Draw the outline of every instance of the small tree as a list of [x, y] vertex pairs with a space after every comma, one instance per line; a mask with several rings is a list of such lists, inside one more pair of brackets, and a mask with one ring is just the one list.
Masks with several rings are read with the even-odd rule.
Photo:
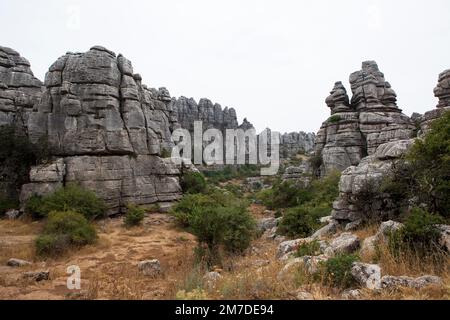
[[182, 188], [183, 192], [188, 193], [194, 194], [195, 193], [202, 193], [206, 191], [207, 185], [206, 181], [204, 177], [201, 173], [195, 172], [184, 172], [180, 179], [180, 184]]
[[97, 238], [96, 230], [81, 213], [73, 211], [54, 211], [49, 213], [47, 221], [42, 234], [36, 239], [36, 249], [38, 255], [53, 256], [59, 255], [71, 248], [77, 248], [85, 245], [94, 243]]
[[141, 224], [145, 216], [145, 209], [132, 204], [127, 205], [127, 212], [124, 219], [124, 222], [127, 227], [137, 226]]

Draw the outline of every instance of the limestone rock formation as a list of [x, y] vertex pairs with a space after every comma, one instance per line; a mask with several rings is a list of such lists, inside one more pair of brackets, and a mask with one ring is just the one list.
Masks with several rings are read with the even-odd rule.
[[33, 106], [38, 102], [42, 95], [43, 85], [41, 81], [35, 78], [31, 70], [29, 61], [14, 50], [9, 48], [0, 46], [0, 125], [7, 125], [16, 124], [22, 127], [26, 125], [29, 113], [33, 110]]
[[326, 102], [331, 111], [332, 116], [323, 124], [317, 135], [315, 145], [315, 153], [321, 156], [323, 161], [322, 173], [325, 174], [334, 169], [342, 171], [348, 167], [356, 165], [366, 156], [374, 154], [380, 144], [392, 141], [408, 139], [414, 134], [415, 127], [413, 122], [410, 118], [403, 114], [396, 104], [396, 94], [389, 83], [385, 81], [383, 73], [379, 71], [377, 64], [373, 61], [367, 61], [362, 63], [362, 70], [350, 74], [350, 82], [353, 95], [350, 101], [345, 88], [341, 82], [336, 82]]
[[178, 121], [182, 128], [186, 129], [193, 133], [194, 127], [194, 121], [203, 121], [203, 130], [206, 130], [210, 128], [215, 128], [224, 131], [227, 129], [235, 129], [239, 126], [235, 109], [226, 107], [224, 109], [217, 103], [213, 104], [209, 99], [201, 98], [198, 104], [193, 98], [187, 98], [183, 96], [177, 99], [173, 98], [172, 103], [173, 108], [177, 116]]
[[307, 154], [314, 150], [315, 134], [313, 133], [306, 133], [302, 131], [298, 132], [294, 132], [282, 134], [280, 138], [280, 157], [285, 159], [294, 157], [298, 154], [302, 153]]
[[420, 126], [422, 134], [426, 133], [429, 129], [430, 123], [434, 120], [438, 118], [447, 111], [450, 111], [450, 69], [443, 71], [439, 76], [437, 85], [434, 90], [434, 94], [439, 100], [437, 108], [427, 112], [422, 116], [418, 117], [417, 121]]
[[21, 201], [25, 200], [32, 194], [52, 191], [66, 183], [75, 182], [95, 191], [108, 203], [111, 213], [118, 213], [130, 202], [143, 205], [174, 200], [180, 198], [181, 192], [177, 177], [178, 170], [169, 160], [160, 158], [164, 151], [172, 148], [171, 131], [178, 126], [175, 115], [172, 111], [170, 95], [166, 89], [150, 89], [141, 83], [141, 77], [133, 72], [131, 62], [121, 55], [117, 56], [106, 48], [95, 46], [85, 53], [68, 53], [57, 60], [50, 68], [45, 79], [45, 88], [39, 101], [35, 100], [34, 112], [30, 112], [26, 124], [30, 140], [35, 141], [42, 137], [46, 137], [55, 158], [54, 162], [31, 169], [30, 182], [22, 187]]

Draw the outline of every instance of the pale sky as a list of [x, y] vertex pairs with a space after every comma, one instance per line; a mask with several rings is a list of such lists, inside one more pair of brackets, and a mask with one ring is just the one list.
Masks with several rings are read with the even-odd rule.
[[362, 60], [375, 60], [397, 93], [399, 106], [409, 115], [413, 112], [422, 113], [435, 107], [438, 102], [433, 93], [439, 73], [450, 68], [450, 1], [446, 0], [365, 0], [311, 0], [307, 1], [259, 0], [170, 0], [148, 1], [118, 0], [88, 1], [42, 0], [38, 1], [0, 0], [0, 45], [14, 48], [30, 61], [35, 75], [42, 80], [50, 65], [67, 51], [83, 52], [95, 45], [102, 45], [117, 53], [121, 53], [133, 62], [134, 72], [142, 74], [144, 83], [152, 87], [167, 86], [172, 96], [205, 97], [224, 106], [235, 107], [240, 121], [246, 116], [260, 131], [267, 127], [277, 131], [305, 131], [316, 132], [330, 114], [324, 101], [336, 80], [341, 80], [350, 93], [349, 74], [360, 69]]

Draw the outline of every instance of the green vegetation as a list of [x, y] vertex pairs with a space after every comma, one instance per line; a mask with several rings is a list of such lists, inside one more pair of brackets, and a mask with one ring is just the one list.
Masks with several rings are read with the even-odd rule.
[[351, 273], [352, 264], [360, 259], [357, 255], [339, 254], [329, 259], [323, 263], [323, 278], [326, 283], [334, 287], [345, 289], [350, 287], [355, 284], [355, 280]]
[[72, 248], [77, 248], [85, 245], [94, 243], [97, 238], [96, 230], [81, 213], [70, 211], [54, 211], [49, 213], [47, 222], [42, 234], [36, 239], [36, 249], [38, 255], [49, 256], [56, 256], [61, 254]]
[[397, 257], [406, 252], [412, 252], [422, 257], [425, 257], [434, 253], [438, 253], [444, 249], [439, 245], [440, 232], [436, 225], [443, 222], [443, 218], [435, 214], [431, 214], [420, 208], [413, 208], [404, 222], [404, 227], [403, 227], [389, 235], [389, 248], [393, 255]]
[[311, 256], [315, 256], [320, 254], [320, 245], [319, 241], [315, 240], [314, 241], [306, 243], [301, 244], [298, 248], [295, 254], [296, 257]]
[[234, 166], [228, 165], [230, 166], [225, 166], [223, 170], [217, 171], [207, 171], [203, 172], [208, 181], [213, 184], [217, 184], [221, 182], [225, 182], [234, 179], [238, 179], [257, 176], [260, 174], [260, 168], [256, 165], [250, 165], [246, 165]]
[[287, 209], [279, 225], [278, 232], [291, 237], [306, 237], [320, 227], [319, 218], [330, 214], [332, 209], [332, 203], [338, 195], [338, 185], [340, 177], [340, 172], [333, 172], [321, 179], [313, 180], [308, 187], [302, 188], [291, 182], [278, 182], [270, 189], [263, 190], [257, 194], [257, 198], [266, 206], [271, 209]]
[[426, 205], [427, 211], [438, 214], [447, 219], [450, 219], [450, 112], [446, 112], [441, 118], [434, 121], [431, 126], [430, 130], [423, 139], [417, 139], [415, 143], [408, 154], [393, 167], [391, 177], [385, 180], [381, 191], [389, 195], [391, 199], [401, 206], [400, 211], [405, 211], [410, 204], [411, 198], [416, 205]]
[[218, 260], [220, 249], [224, 249], [227, 253], [239, 253], [246, 249], [250, 244], [255, 232], [256, 223], [247, 210], [248, 203], [229, 194], [225, 194], [219, 190], [212, 190], [207, 194], [188, 194], [174, 207], [173, 212], [179, 224], [184, 227], [197, 236], [200, 246], [197, 250], [200, 255], [204, 255], [207, 263], [212, 264]]
[[4, 185], [7, 192], [5, 197], [14, 201], [18, 198], [17, 190], [19, 190], [21, 186], [29, 181], [29, 171], [32, 165], [36, 165], [50, 158], [50, 154], [46, 137], [42, 137], [37, 143], [32, 143], [29, 139], [24, 131], [17, 128], [13, 125], [0, 126], [0, 182]]
[[313, 172], [313, 176], [316, 177], [320, 177], [320, 171], [323, 164], [323, 159], [321, 155], [319, 154], [314, 154], [313, 156], [309, 158], [309, 162]]
[[206, 181], [204, 177], [201, 173], [195, 172], [184, 172], [180, 179], [180, 184], [184, 193], [192, 193], [190, 194], [198, 193], [202, 193], [206, 191], [207, 185]]
[[75, 184], [68, 184], [68, 185], [59, 189], [52, 194], [41, 197], [35, 195], [28, 200], [26, 204], [26, 212], [38, 218], [46, 217], [51, 211], [69, 211], [69, 210], [78, 212], [85, 216], [89, 221], [99, 217], [104, 216], [106, 209], [106, 205], [102, 199], [98, 198], [94, 192], [83, 188]]
[[124, 222], [125, 226], [130, 227], [137, 226], [141, 224], [145, 216], [146, 209], [142, 208], [132, 204], [128, 204], [130, 205], [127, 205], [127, 212], [124, 218]]
[[336, 123], [340, 121], [341, 119], [342, 118], [338, 115], [334, 115], [332, 116], [328, 119], [329, 124], [330, 123]]

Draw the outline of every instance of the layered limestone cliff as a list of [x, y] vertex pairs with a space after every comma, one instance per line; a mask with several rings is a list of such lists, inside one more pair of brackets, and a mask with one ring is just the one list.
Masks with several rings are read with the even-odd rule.
[[176, 200], [182, 195], [177, 176], [179, 170], [168, 160], [160, 156], [172, 147], [171, 131], [179, 125], [171, 108], [171, 96], [165, 88], [158, 90], [148, 88], [141, 83], [141, 77], [133, 72], [131, 62], [121, 55], [116, 55], [105, 48], [97, 46], [84, 53], [68, 53], [57, 60], [50, 68], [43, 84], [32, 76], [28, 62], [12, 50], [4, 49], [0, 51], [2, 85], [0, 89], [1, 105], [1, 120], [3, 124], [11, 123], [20, 112], [23, 124], [31, 140], [35, 142], [46, 136], [55, 161], [32, 169], [30, 173], [30, 183], [22, 186], [21, 201], [27, 200], [31, 195], [50, 192], [67, 183], [74, 182], [93, 190], [107, 202], [111, 213], [118, 213], [130, 202], [142, 205]]
[[323, 161], [322, 174], [326, 174], [332, 170], [344, 170], [348, 167], [356, 165], [366, 156], [374, 154], [380, 145], [391, 141], [408, 139], [413, 136], [416, 128], [413, 121], [407, 116], [403, 114], [396, 104], [396, 95], [390, 84], [385, 81], [384, 74], [379, 71], [377, 64], [373, 61], [362, 62], [362, 70], [350, 74], [350, 82], [353, 95], [351, 101], [342, 82], [336, 82], [334, 87], [326, 101], [326, 103], [331, 110], [331, 117], [323, 123], [316, 137], [315, 147], [315, 153], [321, 156]]
[[315, 133], [306, 133], [301, 131], [297, 132], [286, 133], [280, 136], [280, 156], [285, 159], [294, 157], [298, 154], [308, 154], [314, 150], [315, 137]]
[[[343, 224], [372, 218], [367, 216], [369, 212], [377, 219], [387, 219], [392, 218], [397, 212], [398, 204], [391, 200], [388, 196], [383, 194], [375, 199], [371, 199], [371, 206], [370, 210], [365, 210], [359, 207], [355, 201], [356, 196], [367, 191], [367, 186], [380, 184], [383, 178], [389, 175], [394, 164], [397, 160], [407, 153], [417, 137], [410, 138], [412, 139], [397, 140], [381, 144], [377, 147], [375, 152], [361, 160], [358, 165], [351, 166], [342, 172], [339, 188], [340, 193], [338, 199], [334, 202], [332, 215], [334, 220]], [[434, 91], [436, 97], [440, 99], [437, 108], [426, 113], [422, 116], [417, 114], [413, 117], [417, 125], [420, 126], [419, 137], [424, 135], [428, 131], [430, 123], [441, 116], [445, 112], [450, 111], [450, 102], [448, 98], [450, 95], [450, 69], [440, 74], [437, 86]]]

